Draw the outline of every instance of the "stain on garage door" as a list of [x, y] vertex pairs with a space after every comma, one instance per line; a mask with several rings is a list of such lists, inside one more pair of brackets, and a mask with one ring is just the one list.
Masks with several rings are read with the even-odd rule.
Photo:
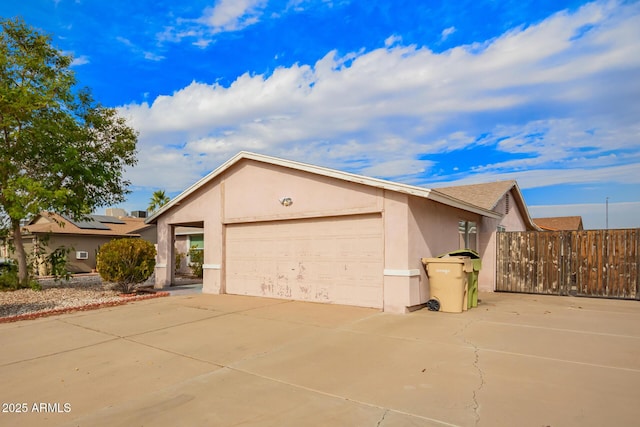
[[226, 236], [226, 293], [233, 294], [260, 296], [381, 308], [383, 303], [383, 232], [381, 214], [372, 214], [310, 219], [234, 224], [228, 226]]

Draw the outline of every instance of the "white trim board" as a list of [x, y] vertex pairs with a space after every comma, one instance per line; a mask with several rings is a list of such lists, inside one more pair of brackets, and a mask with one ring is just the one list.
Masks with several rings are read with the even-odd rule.
[[420, 270], [418, 269], [403, 270], [401, 269], [384, 269], [383, 275], [387, 276], [408, 277], [412, 277], [421, 275], [420, 274]]

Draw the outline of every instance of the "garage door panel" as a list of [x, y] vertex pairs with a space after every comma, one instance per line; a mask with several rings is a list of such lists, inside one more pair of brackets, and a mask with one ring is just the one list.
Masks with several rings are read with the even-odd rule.
[[248, 224], [235, 224], [227, 227], [226, 270], [227, 293], [239, 294], [377, 307], [382, 307], [383, 233], [380, 214], [322, 219], [271, 222]]

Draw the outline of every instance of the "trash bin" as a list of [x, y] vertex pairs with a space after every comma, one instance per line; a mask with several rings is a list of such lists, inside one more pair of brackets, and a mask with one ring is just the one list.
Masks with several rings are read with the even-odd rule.
[[422, 258], [422, 263], [429, 278], [431, 299], [427, 304], [429, 308], [433, 307], [437, 310], [452, 313], [459, 313], [466, 309], [468, 300], [466, 294], [468, 274], [473, 268], [471, 261], [468, 257], [448, 257], [444, 258]]
[[438, 258], [455, 257], [459, 257], [461, 256], [470, 258], [472, 263], [472, 271], [468, 273], [468, 289], [467, 296], [468, 300], [467, 307], [472, 308], [477, 307], [478, 303], [478, 278], [482, 265], [479, 254], [475, 251], [468, 249], [461, 249], [459, 250], [455, 250], [439, 256]]

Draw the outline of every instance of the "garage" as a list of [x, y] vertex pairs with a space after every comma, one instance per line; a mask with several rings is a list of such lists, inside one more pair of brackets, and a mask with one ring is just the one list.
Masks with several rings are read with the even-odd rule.
[[[491, 184], [491, 188], [470, 189], [459, 195], [448, 195], [435, 190], [363, 176], [324, 167], [254, 153], [240, 152], [187, 189], [146, 220], [150, 224], [157, 224], [158, 253], [155, 271], [155, 287], [159, 289], [173, 285], [175, 277], [176, 229], [195, 224], [202, 229], [203, 271], [203, 293], [230, 294], [378, 308], [388, 312], [404, 313], [427, 302], [430, 295], [429, 282], [419, 259], [460, 248], [460, 221], [479, 224], [480, 229], [489, 230], [479, 239], [490, 247], [500, 221], [510, 226], [522, 224], [524, 218], [516, 208], [502, 214], [505, 197], [519, 194], [515, 182]], [[474, 200], [492, 199], [501, 212], [460, 200], [468, 193], [475, 195]]]
[[383, 302], [384, 238], [381, 213], [364, 215], [354, 215], [307, 219], [231, 224], [227, 225], [225, 251], [226, 293], [233, 294], [257, 296], [382, 308]]

